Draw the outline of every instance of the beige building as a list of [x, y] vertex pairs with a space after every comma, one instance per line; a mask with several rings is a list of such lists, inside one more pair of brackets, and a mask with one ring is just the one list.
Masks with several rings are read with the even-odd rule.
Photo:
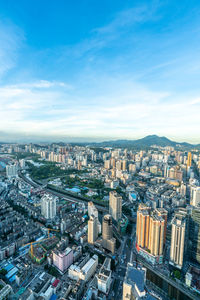
[[118, 221], [121, 218], [122, 214], [122, 198], [121, 196], [116, 193], [118, 192], [113, 191], [111, 193], [110, 191], [109, 198], [109, 212], [114, 220]]
[[153, 210], [145, 205], [144, 204], [140, 204], [138, 208], [137, 215], [137, 225], [136, 234], [137, 242], [137, 246], [149, 251], [153, 256], [159, 256], [163, 254], [163, 247], [165, 243], [166, 236], [167, 216], [167, 211], [161, 208]]

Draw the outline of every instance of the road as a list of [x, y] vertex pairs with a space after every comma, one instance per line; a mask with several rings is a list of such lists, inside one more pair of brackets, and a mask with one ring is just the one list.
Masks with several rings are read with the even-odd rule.
[[[88, 204], [88, 202], [86, 199], [85, 201], [83, 200], [77, 199], [76, 196], [69, 196], [60, 192], [57, 192], [44, 186], [42, 186], [38, 184], [32, 180], [27, 178], [27, 177], [20, 173], [19, 172], [19, 177], [22, 179], [27, 183], [36, 188], [41, 188], [41, 186], [43, 190], [56, 196], [64, 199], [71, 202], [77, 203], [81, 203]], [[108, 208], [103, 207], [95, 204], [96, 208], [100, 211], [104, 213], [106, 213], [108, 212]]]

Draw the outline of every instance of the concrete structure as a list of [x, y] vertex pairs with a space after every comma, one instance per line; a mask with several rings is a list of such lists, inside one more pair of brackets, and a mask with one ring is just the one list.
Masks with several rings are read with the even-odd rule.
[[190, 205], [195, 206], [193, 207], [197, 207], [200, 206], [200, 187], [194, 186], [192, 186], [190, 192], [191, 190], [190, 197]]
[[147, 257], [149, 252], [153, 257], [162, 257], [163, 253], [163, 249], [165, 242], [166, 235], [167, 217], [167, 211], [162, 208], [152, 210], [151, 208], [141, 203], [138, 208], [137, 215], [137, 219], [136, 242], [136, 247], [139, 252], [143, 248], [146, 252]]
[[109, 212], [114, 220], [118, 221], [121, 218], [122, 214], [122, 198], [121, 196], [116, 193], [118, 192], [112, 191], [111, 191], [109, 195]]
[[174, 217], [172, 221], [172, 228], [171, 239], [170, 258], [170, 263], [174, 265], [178, 268], [181, 269], [183, 265], [184, 249], [185, 242], [186, 222], [186, 215], [182, 213], [179, 213], [177, 212]]
[[73, 253], [72, 249], [68, 247], [68, 248], [64, 249], [66, 250], [62, 252], [57, 251], [59, 250], [54, 250], [53, 253], [53, 262], [54, 266], [55, 266], [62, 272], [64, 272], [73, 262]]
[[89, 202], [88, 203], [88, 216], [90, 217], [92, 215], [98, 218], [98, 211], [96, 207], [92, 201], [91, 201]]
[[0, 280], [0, 284], [2, 287], [2, 289], [0, 291], [0, 299], [8, 299], [13, 293], [12, 287], [10, 285], [6, 284], [5, 283], [4, 281]]
[[8, 165], [6, 165], [6, 175], [8, 179], [10, 179], [14, 178], [18, 176], [18, 164], [14, 163], [16, 164]]
[[116, 242], [115, 238], [113, 238], [112, 218], [111, 216], [112, 215], [106, 215], [103, 217], [102, 232], [102, 237], [103, 241], [102, 242], [102, 246], [113, 253], [115, 252], [115, 248]]
[[100, 270], [98, 276], [97, 274], [97, 278], [98, 290], [104, 293], [104, 294], [108, 294], [108, 292], [109, 292], [112, 280], [111, 277], [112, 272], [111, 271], [111, 260], [110, 258], [106, 258], [103, 265]]
[[97, 255], [93, 255], [92, 259], [91, 257], [82, 267], [82, 262], [81, 264], [77, 266], [78, 265], [71, 265], [71, 266], [68, 271], [68, 275], [71, 279], [79, 281], [80, 279], [86, 282], [93, 276], [96, 271], [97, 265], [98, 267], [98, 257]]
[[98, 221], [97, 217], [96, 217], [93, 215], [91, 215], [89, 220], [88, 223], [88, 243], [93, 244], [96, 240], [98, 236], [98, 230], [99, 232], [98, 225]]
[[47, 219], [53, 219], [56, 215], [56, 198], [51, 195], [45, 193], [41, 199], [41, 214]]
[[190, 247], [190, 257], [191, 259], [196, 261], [196, 262], [200, 263], [200, 208], [193, 208], [192, 211], [190, 218], [189, 225], [189, 229]]
[[144, 268], [136, 269], [132, 264], [128, 263], [127, 267], [126, 274], [123, 284], [123, 300], [138, 299], [145, 297], [146, 293], [145, 291], [146, 271]]

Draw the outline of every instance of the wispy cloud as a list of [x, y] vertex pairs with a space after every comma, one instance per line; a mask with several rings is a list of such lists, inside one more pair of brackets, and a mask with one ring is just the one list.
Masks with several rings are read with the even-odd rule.
[[6, 72], [15, 66], [18, 56], [18, 52], [23, 43], [25, 39], [23, 31], [19, 28], [13, 24], [5, 20], [0, 20], [0, 78]]

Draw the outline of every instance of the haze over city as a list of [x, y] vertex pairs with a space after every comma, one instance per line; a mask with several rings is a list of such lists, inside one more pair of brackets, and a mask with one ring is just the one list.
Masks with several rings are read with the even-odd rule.
[[200, 59], [199, 42], [200, 36], [199, 1], [140, 1], [46, 1], [8, 1], [0, 1], [0, 141], [36, 140], [91, 141], [118, 139], [136, 139], [151, 134], [166, 136], [176, 141], [199, 142], [199, 125], [200, 91], [199, 82], [200, 70], [199, 63]]

